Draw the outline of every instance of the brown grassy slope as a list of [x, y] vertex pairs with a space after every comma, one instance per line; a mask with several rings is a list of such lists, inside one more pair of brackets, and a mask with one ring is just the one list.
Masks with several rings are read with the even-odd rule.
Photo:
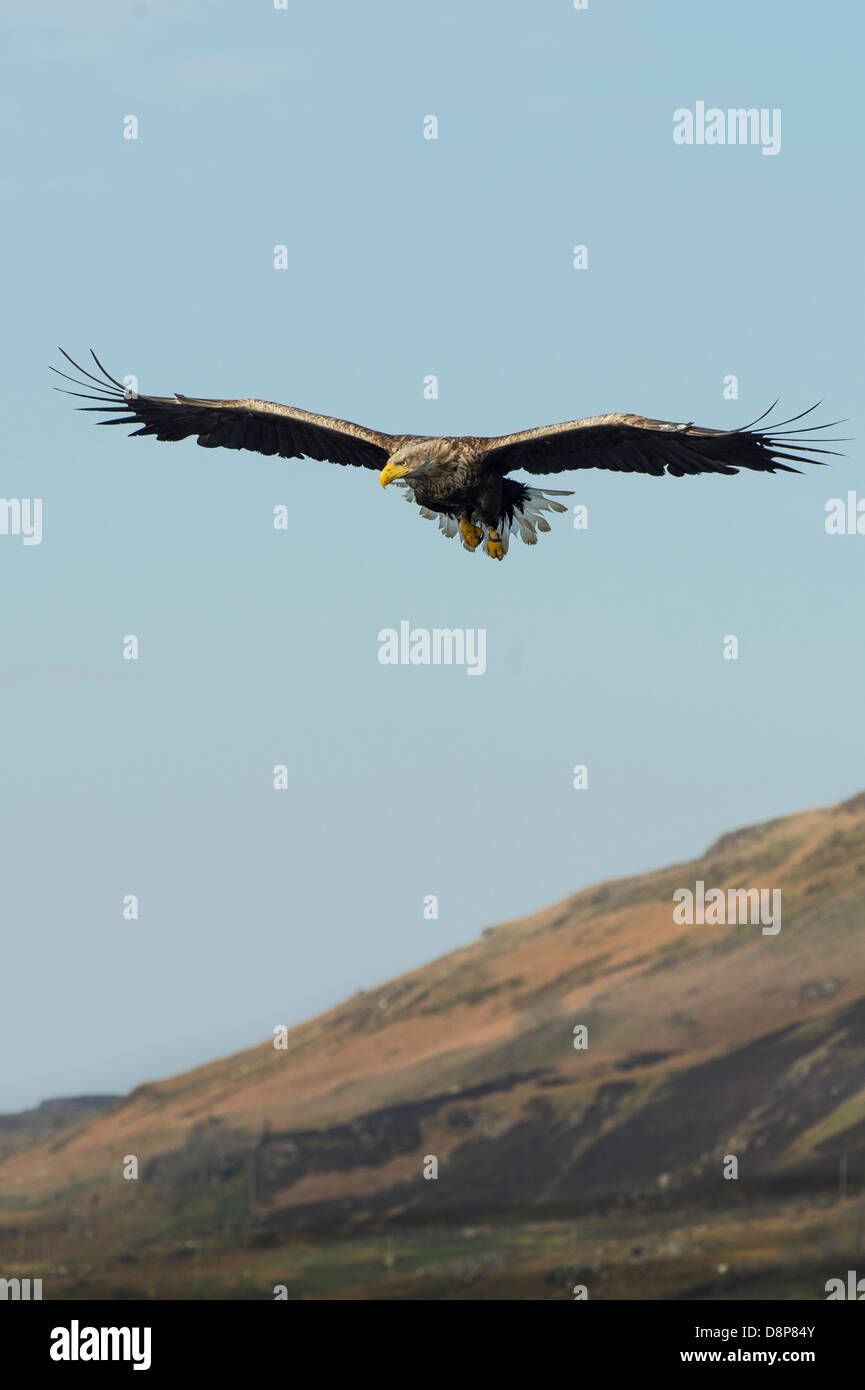
[[[133, 1147], [142, 1156], [182, 1143], [193, 1125], [214, 1115], [236, 1128], [307, 1129], [344, 1122], [357, 1114], [544, 1067], [568, 1084], [591, 1084], [639, 1065], [640, 1054], [668, 1054], [658, 1065], [664, 1071], [722, 1056], [763, 1034], [827, 1014], [865, 994], [865, 940], [862, 904], [865, 887], [865, 794], [837, 807], [792, 816], [723, 836], [699, 861], [594, 887], [537, 914], [488, 930], [473, 944], [369, 991], [289, 1031], [287, 1050], [276, 1050], [270, 1041], [167, 1080], [148, 1084], [60, 1140], [11, 1159], [0, 1168], [3, 1190], [64, 1179], [72, 1166], [83, 1175], [96, 1172]], [[710, 886], [777, 886], [783, 890], [784, 923], [778, 937], [763, 936], [758, 927], [676, 926], [672, 919], [672, 892], [701, 878]], [[589, 1050], [575, 1053], [570, 1033], [581, 1021], [590, 1027]]]
[[[39, 1220], [59, 1203], [97, 1202], [105, 1222], [131, 1216], [133, 1198], [142, 1221], [166, 1210], [196, 1238], [198, 1228], [238, 1222], [281, 1241], [287, 1232], [332, 1230], [358, 1222], [497, 1219], [505, 1212], [560, 1214], [651, 1193], [657, 1207], [686, 1200], [740, 1202], [788, 1192], [807, 1195], [831, 1190], [843, 1151], [853, 1188], [865, 1164], [865, 959], [862, 904], [865, 885], [865, 799], [864, 794], [836, 807], [799, 814], [725, 835], [697, 861], [591, 888], [547, 910], [484, 932], [480, 941], [389, 982], [291, 1030], [285, 1051], [266, 1043], [176, 1077], [140, 1087], [109, 1111], [0, 1165], [0, 1222]], [[672, 892], [700, 879], [709, 887], [781, 888], [784, 926], [774, 938], [754, 926], [676, 926]], [[736, 1153], [751, 1186], [720, 1182], [722, 1159]], [[133, 1152], [143, 1163], [139, 1185], [120, 1182], [122, 1157]], [[442, 1165], [438, 1183], [424, 1183], [420, 1170], [428, 1153]], [[576, 1024], [588, 1026], [589, 1049], [576, 1052], [571, 1035]], [[265, 1121], [270, 1133], [253, 1152]]]

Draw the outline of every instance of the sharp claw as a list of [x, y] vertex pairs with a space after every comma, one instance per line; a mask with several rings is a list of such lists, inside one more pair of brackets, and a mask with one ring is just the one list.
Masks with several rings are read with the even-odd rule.
[[464, 546], [468, 549], [474, 551], [480, 544], [483, 538], [483, 532], [481, 528], [475, 525], [465, 517], [460, 520], [460, 530]]
[[500, 561], [504, 558], [504, 548], [500, 535], [495, 531], [490, 531], [488, 535], [486, 548], [487, 552], [490, 557]]

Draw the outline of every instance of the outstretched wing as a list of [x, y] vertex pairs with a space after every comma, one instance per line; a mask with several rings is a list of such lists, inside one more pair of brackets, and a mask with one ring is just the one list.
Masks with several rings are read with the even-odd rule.
[[109, 414], [114, 417], [96, 422], [103, 425], [138, 424], [132, 435], [153, 435], [160, 440], [174, 441], [195, 436], [200, 446], [247, 450], [287, 458], [302, 457], [381, 470], [392, 449], [392, 437], [353, 423], [258, 399], [231, 400], [190, 398], [179, 394], [165, 398], [141, 395], [131, 392], [110, 376], [91, 349], [91, 355], [104, 381], [79, 366], [60, 348], [62, 355], [89, 380], [84, 382], [52, 368], [58, 374], [82, 387], [95, 382], [101, 392], [65, 392], [100, 403], [79, 409]]
[[829, 429], [840, 422], [785, 431], [781, 428], [805, 417], [812, 409], [763, 430], [752, 429], [774, 409], [774, 405], [748, 427], [727, 431], [662, 421], [626, 414], [610, 414], [528, 430], [500, 437], [478, 440], [489, 464], [503, 474], [519, 468], [538, 474], [556, 473], [573, 469], [596, 468], [661, 476], [666, 473], [676, 476], [705, 473], [734, 474], [741, 468], [773, 473], [777, 470], [801, 472], [780, 460], [816, 464], [823, 461], [811, 456], [839, 452], [813, 446], [843, 440], [819, 438], [813, 441], [800, 438], [816, 430]]

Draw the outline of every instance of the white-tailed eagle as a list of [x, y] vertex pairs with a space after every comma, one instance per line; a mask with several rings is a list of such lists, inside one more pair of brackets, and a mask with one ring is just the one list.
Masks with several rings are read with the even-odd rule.
[[195, 436], [201, 447], [239, 449], [287, 458], [304, 457], [376, 470], [383, 487], [396, 480], [425, 518], [435, 519], [446, 536], [460, 535], [465, 548], [474, 552], [481, 544], [489, 557], [503, 559], [513, 530], [528, 544], [536, 544], [537, 532], [551, 529], [543, 513], [568, 510], [558, 499], [572, 493], [531, 487], [508, 475], [515, 469], [542, 475], [591, 468], [652, 475], [736, 474], [742, 468], [761, 472], [800, 471], [789, 464], [822, 462], [812, 455], [838, 452], [813, 446], [841, 440], [820, 438], [810, 442], [800, 437], [833, 425], [786, 429], [817, 407], [757, 431], [774, 406], [748, 426], [733, 430], [708, 429], [689, 423], [672, 423], [629, 414], [607, 414], [529, 429], [498, 437], [433, 437], [385, 433], [336, 418], [257, 399], [201, 399], [177, 394], [167, 397], [148, 396], [126, 389], [108, 374], [91, 349], [91, 355], [104, 380], [83, 369], [61, 349], [63, 356], [87, 381], [57, 373], [88, 391], [67, 393], [99, 402], [81, 409], [113, 415], [99, 424], [136, 424], [134, 433], [172, 442]]

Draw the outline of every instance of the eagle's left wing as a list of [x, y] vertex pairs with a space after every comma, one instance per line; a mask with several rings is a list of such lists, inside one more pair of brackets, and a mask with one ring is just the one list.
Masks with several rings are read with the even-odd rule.
[[[100, 394], [68, 392], [101, 404], [78, 408], [114, 416], [97, 424], [138, 424], [133, 435], [153, 435], [160, 440], [174, 441], [195, 436], [200, 446], [247, 450], [286, 458], [299, 457], [382, 470], [395, 443], [392, 436], [346, 421], [258, 399], [231, 400], [191, 398], [179, 394], [165, 398], [138, 394], [128, 390], [110, 376], [91, 350], [91, 356], [105, 379], [104, 383], [81, 367], [60, 349], [72, 366], [100, 388]], [[52, 369], [77, 385], [85, 387], [89, 384]]]
[[[734, 430], [717, 430], [623, 414], [609, 414], [526, 430], [509, 435], [475, 441], [484, 451], [487, 463], [503, 474], [519, 468], [535, 474], [557, 473], [573, 469], [596, 468], [661, 476], [666, 472], [674, 476], [704, 473], [735, 474], [741, 468], [765, 472], [800, 471], [779, 460], [797, 463], [821, 463], [813, 454], [830, 454], [839, 452], [814, 447], [810, 441], [797, 438], [812, 431], [832, 428], [831, 424], [781, 432], [781, 428], [811, 413], [807, 411], [760, 431], [749, 426]], [[844, 441], [820, 438], [814, 444]], [[751, 424], [764, 420], [774, 406]]]

